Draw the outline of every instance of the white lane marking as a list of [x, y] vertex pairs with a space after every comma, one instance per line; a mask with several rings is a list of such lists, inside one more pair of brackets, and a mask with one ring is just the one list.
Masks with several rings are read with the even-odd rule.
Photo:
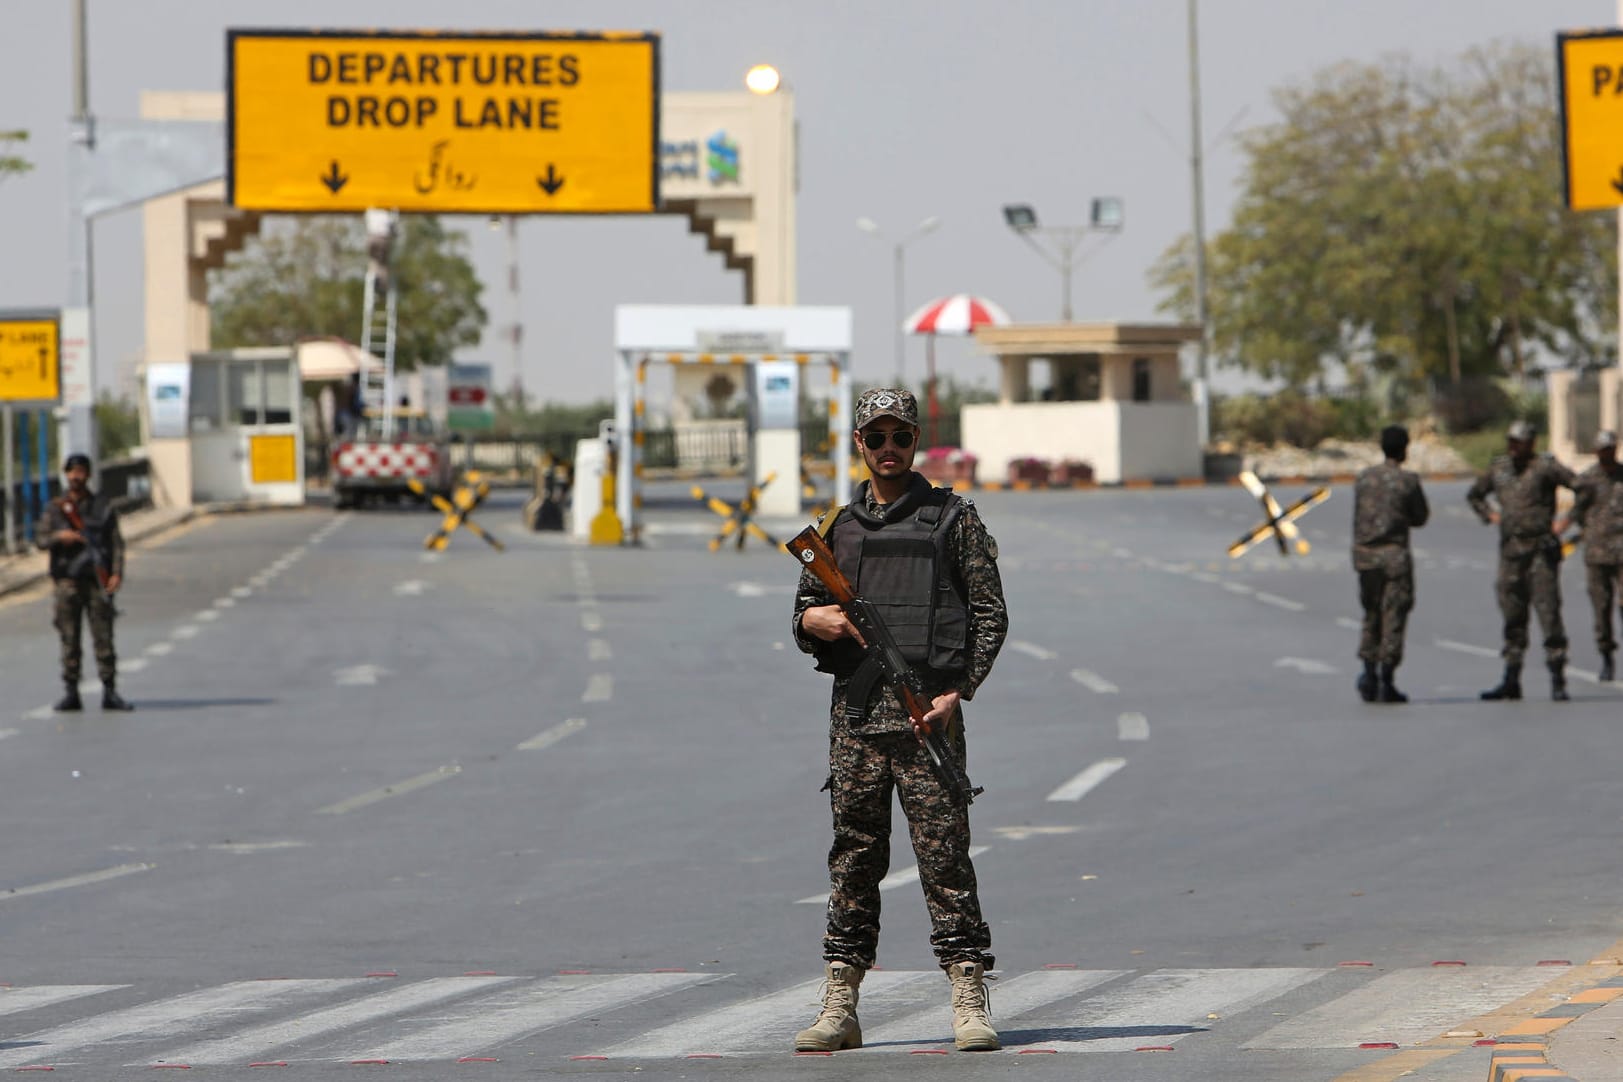
[[136, 1036], [145, 1039], [179, 1036], [216, 1026], [240, 1021], [245, 1012], [271, 1010], [303, 1000], [328, 995], [334, 990], [362, 982], [365, 978], [318, 980], [277, 980], [236, 982], [107, 1013], [17, 1038], [11, 1046], [0, 1051], [0, 1068], [62, 1060], [76, 1050]]
[[250, 854], [306, 847], [308, 842], [297, 840], [280, 840], [261, 842], [234, 842], [214, 843], [207, 846], [208, 850], [229, 852], [241, 854]]
[[148, 863], [132, 863], [50, 881], [0, 891], [0, 900], [34, 895], [98, 883], [151, 870], [155, 865]]
[[[679, 1056], [694, 1053], [736, 1053], [768, 1048], [790, 1048], [795, 1033], [807, 1024], [809, 1003], [815, 1010], [820, 981], [808, 981], [766, 996], [754, 997], [707, 1013], [700, 1027], [691, 1018], [650, 1031], [639, 1037], [603, 1051], [610, 1057], [644, 1058]], [[927, 983], [940, 995], [942, 978], [939, 972], [870, 970], [864, 977], [862, 997], [869, 1001], [892, 994], [912, 983]]]
[[1056, 659], [1058, 655], [1054, 652], [1036, 644], [1017, 640], [1013, 640], [1007, 644], [1011, 649], [1028, 655], [1042, 661], [1050, 661]]
[[20, 735], [20, 730], [13, 728], [0, 728], [0, 740], [6, 739]]
[[253, 590], [247, 587], [236, 587], [231, 592], [231, 596], [238, 599], [246, 599], [252, 595]]
[[120, 672], [128, 674], [142, 671], [149, 665], [149, 659], [137, 657], [120, 662], [118, 667]]
[[1115, 694], [1120, 690], [1117, 686], [1092, 671], [1084, 669], [1073, 669], [1070, 674], [1073, 680], [1092, 691], [1099, 694]]
[[1150, 734], [1149, 722], [1143, 713], [1129, 712], [1121, 714], [1118, 718], [1118, 739], [1122, 741], [1148, 741]]
[[149, 645], [144, 652], [149, 655], [155, 657], [164, 656], [171, 653], [174, 648], [174, 644], [167, 642], [160, 642]]
[[1303, 611], [1308, 607], [1303, 603], [1266, 592], [1257, 592], [1254, 597], [1260, 602], [1289, 611]]
[[427, 588], [429, 584], [421, 580], [406, 580], [395, 585], [392, 592], [397, 596], [421, 596]]
[[[350, 1055], [346, 1059], [378, 1059], [392, 1062], [447, 1061], [497, 1048], [517, 1038], [725, 978], [728, 974], [700, 973], [653, 973], [612, 975], [573, 975], [552, 977], [448, 1007], [427, 1018], [404, 1020], [399, 1027], [416, 1031]], [[684, 1031], [690, 1042], [697, 1029], [689, 1022]]]
[[754, 582], [743, 581], [732, 584], [731, 590], [740, 598], [754, 598], [766, 596], [766, 590], [760, 585]]
[[1073, 802], [1077, 801], [1112, 775], [1126, 766], [1128, 761], [1120, 757], [1103, 759], [1092, 764], [1050, 793], [1045, 799], [1050, 802]]
[[1501, 654], [1499, 650], [1479, 646], [1445, 639], [1435, 639], [1434, 643], [1437, 647], [1475, 656], [1495, 658], [1499, 658]]
[[0, 988], [0, 1015], [17, 1013], [97, 994], [129, 987], [128, 985], [41, 985], [35, 986]]
[[362, 664], [335, 671], [332, 675], [337, 686], [373, 686], [377, 684], [380, 676], [388, 675], [391, 670], [372, 664]]
[[45, 705], [29, 711], [23, 715], [25, 720], [43, 720], [52, 716], [55, 713], [53, 705]]
[[1111, 550], [1112, 555], [1121, 559], [1130, 559], [1134, 557], [1135, 553], [1131, 550], [1120, 547], [1116, 547]]
[[[915, 864], [886, 875], [879, 883], [879, 891], [889, 891], [918, 881], [920, 875], [919, 866]], [[825, 893], [796, 900], [796, 904], [826, 904], [829, 896]], [[980, 845], [971, 845], [967, 855], [972, 859], [987, 851], [990, 846]]]
[[1195, 571], [1190, 573], [1189, 576], [1197, 581], [1207, 584], [1214, 585], [1220, 585], [1223, 581], [1220, 576], [1207, 572]]
[[213, 607], [220, 609], [227, 609], [235, 606], [237, 603], [236, 599], [231, 597], [222, 597], [215, 599], [212, 603]]
[[195, 637], [199, 634], [200, 630], [195, 624], [186, 624], [179, 626], [172, 630], [170, 637], [177, 640], [188, 640]]
[[[999, 1017], [1012, 1018], [1038, 1010], [1128, 974], [1118, 970], [1059, 970], [1030, 972], [997, 982], [993, 996]], [[914, 1011], [876, 1027], [864, 1029], [864, 1043], [874, 1046], [899, 1045], [914, 1046], [952, 1042], [950, 1016], [940, 1007], [941, 989], [933, 981], [903, 989], [901, 995], [887, 996], [884, 1006], [889, 1010], [902, 998], [919, 1000]]]
[[612, 647], [607, 641], [599, 639], [593, 639], [588, 642], [588, 659], [594, 661], [604, 661], [612, 659]]
[[582, 629], [590, 633], [600, 632], [605, 624], [600, 613], [590, 610], [583, 610], [580, 614], [580, 620]]
[[151, 1062], [185, 1064], [228, 1064], [249, 1062], [283, 1046], [312, 1039], [446, 1001], [494, 986], [513, 982], [521, 978], [496, 976], [429, 978], [302, 1015], [249, 1028], [228, 1036], [204, 1040], [151, 1058]]
[[542, 732], [518, 745], [516, 750], [541, 750], [554, 744], [585, 727], [588, 722], [584, 719], [575, 718], [567, 720]]
[[1329, 675], [1338, 672], [1336, 667], [1322, 661], [1315, 659], [1288, 656], [1275, 659], [1274, 668], [1290, 668], [1307, 675]]
[[318, 809], [317, 814], [341, 815], [371, 805], [392, 797], [403, 795], [456, 776], [462, 771], [460, 765], [450, 765], [389, 785], [381, 787]]
[[200, 623], [212, 622], [218, 620], [220, 616], [219, 610], [210, 609], [200, 611], [194, 614], [193, 619]]
[[1338, 998], [1286, 1020], [1241, 1046], [1248, 1049], [1351, 1048], [1365, 1042], [1391, 1041], [1406, 1048], [1439, 1035], [1462, 1019], [1489, 1012], [1548, 983], [1551, 971], [1534, 967], [1474, 966], [1407, 969], [1384, 974]]
[[[1143, 976], [1102, 996], [1092, 997], [1064, 1013], [1063, 1026], [1074, 1030], [1125, 1031], [1130, 1035], [1080, 1040], [1037, 1041], [1036, 1046], [1063, 1052], [1129, 1052], [1148, 1043], [1172, 1044], [1185, 1035], [1209, 1031], [1214, 1016], [1225, 1017], [1253, 1008], [1325, 975], [1326, 970], [1282, 968], [1275, 969], [1161, 970]], [[1053, 1028], [1053, 1021], [1039, 1013], [1035, 1019], [1023, 1022], [1022, 1027], [1036, 1030]], [[1154, 1037], [1133, 1034], [1141, 1033], [1153, 1026]]]
[[1222, 582], [1222, 588], [1232, 593], [1243, 595], [1247, 595], [1253, 593], [1253, 588], [1248, 585], [1237, 582]]
[[419, 561], [424, 564], [434, 564], [440, 562], [443, 558], [444, 553], [434, 552], [426, 552], [419, 555]]
[[611, 700], [613, 693], [613, 679], [611, 674], [603, 673], [597, 673], [590, 676], [587, 688], [582, 697], [583, 702], [601, 702]]
[[1362, 630], [1362, 622], [1356, 619], [1348, 617], [1338, 617], [1335, 622], [1340, 627], [1351, 630]]
[[993, 833], [1013, 841], [1021, 841], [1040, 836], [1073, 834], [1083, 830], [1082, 825], [1022, 825], [993, 828]]

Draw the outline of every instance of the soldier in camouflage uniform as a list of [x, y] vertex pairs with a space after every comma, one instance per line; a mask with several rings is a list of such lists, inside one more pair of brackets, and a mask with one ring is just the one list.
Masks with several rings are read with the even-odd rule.
[[1402, 661], [1406, 619], [1414, 604], [1413, 567], [1409, 544], [1409, 530], [1425, 525], [1430, 512], [1417, 474], [1402, 468], [1409, 440], [1407, 430], [1395, 424], [1382, 430], [1380, 442], [1387, 461], [1362, 471], [1355, 485], [1352, 562], [1359, 578], [1359, 590], [1364, 616], [1359, 655], [1365, 668], [1356, 685], [1364, 702], [1403, 703], [1408, 698], [1394, 686], [1394, 673]]
[[[68, 490], [62, 499], [49, 502], [43, 513], [36, 543], [50, 553], [49, 567], [55, 591], [55, 625], [61, 641], [61, 663], [66, 695], [54, 706], [58, 712], [74, 712], [82, 709], [79, 687], [82, 659], [82, 616], [88, 617], [99, 675], [103, 685], [103, 710], [131, 711], [133, 707], [116, 690], [116, 657], [113, 632], [115, 612], [113, 597], [122, 585], [125, 550], [116, 512], [105, 498], [97, 496], [87, 487], [92, 466], [87, 455], [71, 454], [63, 467]], [[64, 503], [73, 505], [85, 528], [83, 535], [71, 525]], [[106, 575], [104, 584], [97, 568]]]
[[[830, 714], [830, 779], [834, 840], [828, 859], [831, 879], [823, 953], [827, 964], [823, 1008], [813, 1025], [796, 1036], [797, 1051], [830, 1051], [861, 1046], [856, 1000], [862, 976], [875, 962], [880, 921], [880, 881], [888, 871], [893, 788], [900, 795], [932, 923], [931, 945], [951, 984], [954, 1034], [959, 1050], [989, 1050], [1001, 1047], [989, 1016], [984, 973], [994, 965], [988, 924], [982, 919], [972, 861], [967, 807], [952, 800], [933, 771], [896, 689], [865, 667], [858, 633], [814, 575], [802, 573], [791, 623], [798, 646], [818, 658], [818, 669], [835, 675]], [[831, 512], [820, 524], [841, 569], [859, 593], [873, 602], [932, 693], [926, 723], [946, 727], [948, 742], [962, 763], [966, 751], [960, 702], [970, 700], [990, 670], [1007, 633], [1007, 618], [995, 546], [972, 502], [935, 487], [911, 470], [919, 432], [917, 400], [906, 390], [876, 389], [861, 395], [854, 412], [857, 445], [873, 478], [859, 486], [850, 505]]]
[[1600, 431], [1595, 442], [1596, 463], [1580, 474], [1572, 520], [1582, 527], [1588, 592], [1593, 607], [1596, 644], [1604, 660], [1598, 676], [1601, 681], [1612, 681], [1615, 676], [1614, 658], [1617, 642], [1613, 632], [1611, 611], [1618, 594], [1617, 586], [1623, 573], [1623, 469], [1616, 461], [1617, 435], [1610, 431]]
[[[1564, 671], [1567, 655], [1567, 640], [1562, 621], [1559, 577], [1561, 550], [1559, 535], [1566, 522], [1554, 523], [1557, 487], [1573, 488], [1578, 480], [1573, 472], [1549, 455], [1534, 455], [1534, 431], [1529, 423], [1518, 420], [1507, 431], [1507, 454], [1495, 457], [1488, 470], [1472, 485], [1466, 500], [1484, 523], [1500, 527], [1500, 556], [1496, 587], [1504, 624], [1504, 675], [1499, 685], [1480, 694], [1483, 700], [1518, 700], [1522, 697], [1520, 673], [1528, 642], [1528, 604], [1538, 613], [1555, 702], [1568, 700]], [[1489, 502], [1490, 494], [1497, 500], [1497, 510]]]

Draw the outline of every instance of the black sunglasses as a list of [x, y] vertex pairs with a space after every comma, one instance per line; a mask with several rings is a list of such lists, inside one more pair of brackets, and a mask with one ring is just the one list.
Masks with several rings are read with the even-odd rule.
[[915, 437], [912, 431], [905, 429], [896, 429], [888, 432], [884, 431], [871, 431], [863, 434], [861, 438], [864, 445], [871, 450], [878, 450], [883, 446], [888, 438], [898, 449], [906, 449], [913, 444]]

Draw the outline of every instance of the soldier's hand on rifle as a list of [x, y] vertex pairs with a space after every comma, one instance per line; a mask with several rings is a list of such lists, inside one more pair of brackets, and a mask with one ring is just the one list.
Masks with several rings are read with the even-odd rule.
[[52, 540], [57, 543], [64, 544], [81, 544], [85, 542], [83, 535], [76, 531], [69, 529], [64, 529], [58, 531], [52, 535]]
[[1487, 523], [1491, 525], [1496, 525], [1500, 523], [1501, 519], [1500, 513], [1496, 510], [1491, 510], [1488, 512]]
[[1552, 534], [1559, 536], [1564, 534], [1570, 525], [1570, 518], [1562, 518], [1555, 521], [1552, 525], [1551, 530]]
[[922, 720], [914, 723], [915, 732], [921, 736], [927, 731], [937, 730], [949, 720], [960, 703], [960, 691], [950, 690], [932, 698], [932, 708], [926, 712]]
[[121, 585], [122, 580], [120, 575], [116, 574], [112, 574], [107, 578], [104, 588], [105, 593], [111, 595], [117, 592]]
[[867, 645], [859, 631], [838, 604], [807, 608], [803, 613], [801, 623], [802, 630], [823, 641], [832, 641], [848, 637], [853, 638], [863, 646]]

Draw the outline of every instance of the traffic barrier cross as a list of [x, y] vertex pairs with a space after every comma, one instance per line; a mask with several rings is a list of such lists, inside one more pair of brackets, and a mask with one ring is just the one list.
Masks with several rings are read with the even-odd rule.
[[415, 478], [408, 480], [408, 486], [416, 495], [429, 499], [432, 505], [444, 515], [441, 526], [424, 541], [424, 548], [433, 551], [443, 551], [447, 548], [452, 534], [459, 528], [465, 528], [499, 552], [505, 552], [505, 547], [500, 540], [486, 531], [471, 519], [471, 515], [486, 499], [490, 491], [490, 485], [477, 470], [470, 470], [464, 475], [463, 482], [456, 487], [450, 500], [438, 494], [431, 494], [421, 482]]

